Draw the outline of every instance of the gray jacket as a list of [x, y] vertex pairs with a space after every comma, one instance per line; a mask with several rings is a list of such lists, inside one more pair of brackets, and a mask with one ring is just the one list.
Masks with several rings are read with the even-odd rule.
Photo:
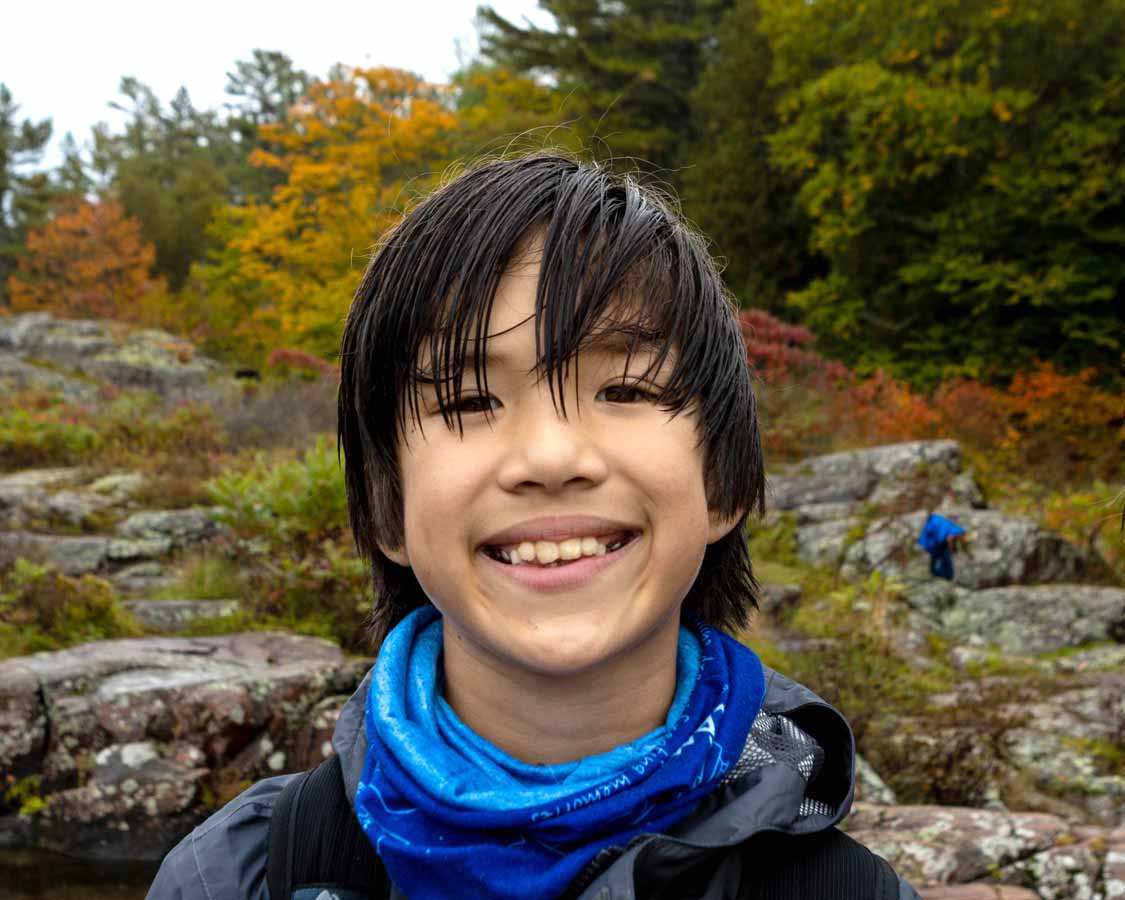
[[[807, 834], [830, 828], [844, 818], [851, 805], [854, 788], [854, 742], [849, 726], [839, 713], [806, 688], [766, 668], [767, 689], [764, 702], [739, 761], [693, 815], [666, 834], [636, 838], [624, 852], [609, 860], [596, 859], [566, 894], [576, 900], [636, 900], [637, 875], [682, 871], [728, 847], [716, 862], [704, 899], [731, 897], [741, 878], [741, 854], [733, 850], [756, 834], [767, 831]], [[230, 802], [190, 833], [166, 856], [146, 900], [270, 900], [265, 878], [269, 820], [281, 790], [293, 774], [262, 780]], [[341, 711], [331, 743], [340, 757], [349, 798], [354, 796], [368, 750], [363, 720], [370, 673]], [[918, 900], [918, 894], [900, 877], [899, 900]]]

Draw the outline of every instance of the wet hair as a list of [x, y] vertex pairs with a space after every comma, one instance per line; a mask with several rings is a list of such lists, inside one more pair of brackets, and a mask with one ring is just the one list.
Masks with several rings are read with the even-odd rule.
[[566, 417], [564, 385], [580, 350], [595, 340], [618, 339], [631, 351], [647, 349], [651, 362], [641, 382], [671, 362], [656, 402], [672, 414], [694, 414], [704, 463], [705, 491], [710, 510], [726, 518], [741, 515], [730, 533], [708, 547], [699, 575], [686, 597], [684, 610], [728, 631], [744, 626], [758, 594], [743, 528], [748, 514], [762, 511], [764, 491], [763, 461], [751, 378], [735, 311], [704, 243], [661, 198], [632, 179], [562, 155], [540, 154], [488, 162], [471, 169], [422, 200], [380, 244], [351, 304], [342, 339], [338, 423], [351, 525], [360, 554], [370, 561], [375, 600], [370, 622], [376, 644], [410, 611], [428, 602], [412, 571], [388, 559], [378, 546], [399, 547], [404, 544], [404, 507], [397, 448], [410, 416], [419, 423], [419, 387], [432, 384], [445, 427], [461, 429], [460, 402], [463, 381], [487, 393], [486, 351], [488, 322], [499, 280], [533, 242], [542, 242], [535, 304], [536, 372], [549, 386], [557, 412]]

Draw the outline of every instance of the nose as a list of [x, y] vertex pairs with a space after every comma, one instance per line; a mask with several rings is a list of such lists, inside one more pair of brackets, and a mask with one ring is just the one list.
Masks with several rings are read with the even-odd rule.
[[520, 492], [529, 489], [538, 489], [553, 493], [574, 488], [592, 487], [604, 481], [608, 474], [607, 461], [589, 424], [582, 421], [572, 403], [567, 406], [568, 418], [555, 408], [548, 390], [543, 389], [537, 398], [525, 400], [517, 413], [508, 423], [508, 447], [499, 471], [499, 482], [505, 490]]

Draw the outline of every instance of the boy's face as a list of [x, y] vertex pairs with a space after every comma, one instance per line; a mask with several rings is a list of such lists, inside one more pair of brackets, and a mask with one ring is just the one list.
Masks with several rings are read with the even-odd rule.
[[[549, 389], [535, 374], [534, 302], [539, 265], [535, 253], [501, 279], [488, 328], [487, 398], [474, 385], [469, 362], [461, 400], [463, 435], [443, 424], [432, 388], [424, 387], [419, 399], [422, 431], [410, 419], [398, 449], [404, 499], [405, 546], [381, 549], [395, 562], [410, 566], [428, 597], [444, 616], [447, 672], [453, 655], [466, 653], [507, 675], [577, 675], [611, 661], [628, 664], [630, 654], [643, 656], [657, 646], [674, 648], [681, 604], [698, 572], [707, 544], [723, 536], [735, 523], [709, 517], [695, 417], [685, 412], [675, 417], [652, 403], [653, 385], [627, 385], [647, 368], [652, 356], [636, 352], [627, 367], [624, 350], [583, 350], [565, 385], [567, 419], [556, 412]], [[535, 559], [507, 563], [531, 549]], [[561, 554], [561, 565], [542, 565]], [[492, 408], [491, 423], [481, 410]]]

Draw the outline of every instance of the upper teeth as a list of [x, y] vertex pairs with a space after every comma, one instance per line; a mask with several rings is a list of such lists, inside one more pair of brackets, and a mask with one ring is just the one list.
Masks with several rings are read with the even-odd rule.
[[547, 541], [526, 541], [516, 545], [502, 547], [498, 548], [511, 564], [518, 564], [522, 562], [535, 562], [544, 565], [560, 560], [574, 560], [584, 556], [600, 556], [606, 554], [608, 546], [595, 537], [570, 538], [561, 542]]

